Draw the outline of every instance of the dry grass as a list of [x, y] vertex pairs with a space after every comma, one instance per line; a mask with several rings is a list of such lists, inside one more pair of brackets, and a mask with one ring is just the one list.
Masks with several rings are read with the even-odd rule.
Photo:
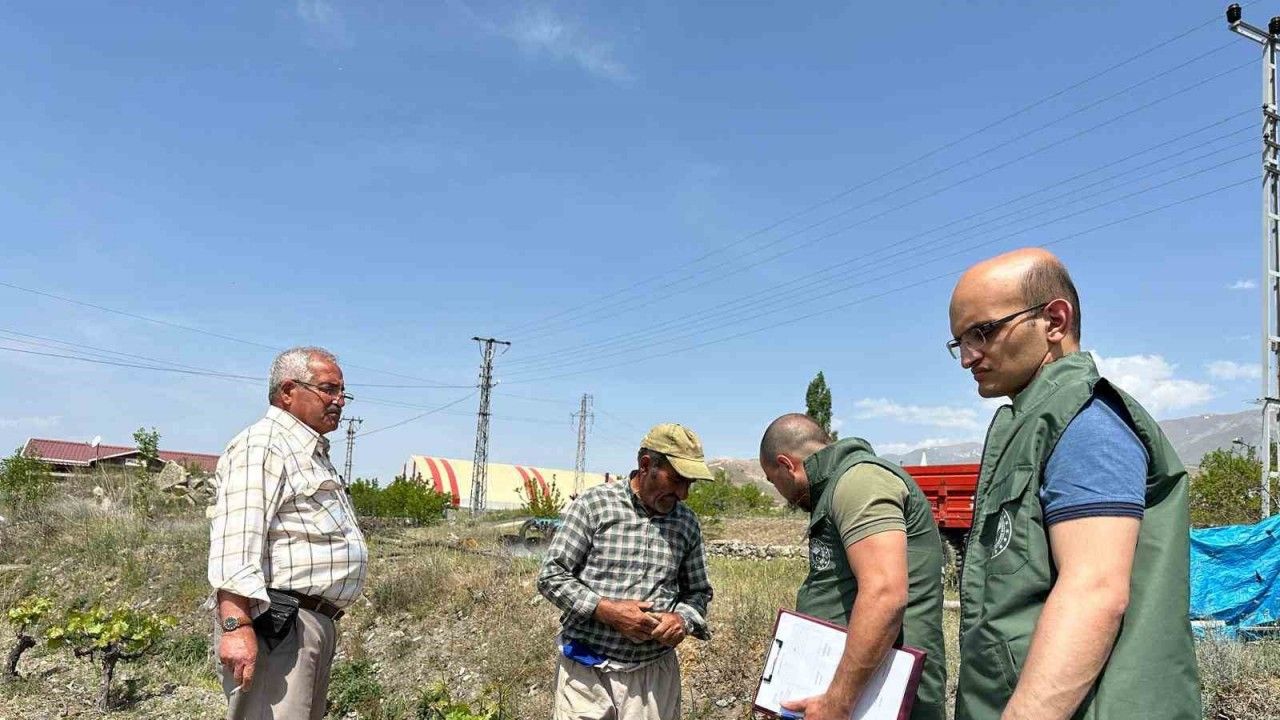
[[[374, 559], [367, 593], [343, 621], [338, 663], [368, 662], [382, 691], [362, 707], [359, 718], [407, 718], [420, 690], [442, 680], [460, 697], [501, 696], [511, 718], [545, 717], [550, 707], [558, 613], [536, 593], [537, 560], [504, 555], [500, 537], [515, 530], [486, 523], [459, 522], [432, 528], [384, 530], [370, 536]], [[148, 603], [178, 617], [179, 624], [157, 656], [123, 668], [121, 690], [131, 681], [128, 703], [112, 716], [123, 718], [205, 718], [218, 716], [226, 709], [208, 659], [209, 619], [199, 606], [204, 596], [205, 525], [197, 511], [152, 521], [94, 509], [89, 504], [66, 501], [60, 514], [46, 524], [11, 530], [0, 536], [0, 566], [21, 566], [0, 572], [0, 602], [9, 603], [35, 588], [71, 601], [104, 597]], [[779, 607], [790, 608], [807, 568], [804, 559], [753, 561], [710, 558], [710, 573], [716, 595], [710, 609], [714, 635], [709, 642], [689, 641], [681, 646], [686, 718], [746, 718], [774, 616]], [[1208, 714], [1217, 720], [1280, 718], [1280, 643], [1203, 642], [1199, 648]], [[37, 649], [22, 659], [27, 680], [0, 686], [0, 718], [91, 717], [96, 676], [88, 664]], [[725, 520], [728, 535], [757, 542], [794, 545], [804, 521], [784, 517]], [[957, 612], [944, 613], [951, 685], [955, 678]], [[6, 628], [0, 635], [0, 652], [13, 639]]]

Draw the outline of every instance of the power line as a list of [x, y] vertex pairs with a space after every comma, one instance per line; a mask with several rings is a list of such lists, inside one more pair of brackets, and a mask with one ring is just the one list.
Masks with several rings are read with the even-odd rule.
[[[522, 380], [507, 381], [510, 383], [529, 383], [576, 376], [655, 360], [661, 358], [688, 352], [712, 345], [730, 341], [776, 328], [775, 324], [771, 323], [729, 335], [664, 352], [646, 354], [645, 357], [601, 366]], [[1047, 246], [1054, 245], [1182, 205], [1259, 180], [1261, 176], [1257, 175], [1225, 185], [1160, 206], [1072, 233], [1041, 244]], [[826, 308], [794, 318], [793, 323], [847, 309], [856, 305], [963, 273], [962, 268], [939, 274], [908, 284], [892, 288], [839, 305]], [[906, 271], [900, 271], [875, 278], [878, 280], [901, 274]]]
[[457, 399], [396, 423], [360, 433], [354, 437], [361, 438], [405, 425], [433, 414], [441, 412], [449, 408], [457, 405], [467, 400], [476, 395], [478, 391], [474, 391]]
[[[863, 225], [924, 200], [929, 199], [1064, 144], [1078, 139], [1128, 117], [1166, 102], [1249, 65], [1254, 61], [1250, 60], [1207, 77], [1093, 125], [1006, 161], [937, 188], [920, 193], [908, 200], [873, 214], [843, 228], [847, 229]], [[672, 290], [677, 293], [684, 292], [726, 279], [732, 275], [758, 266], [812, 245], [834, 234], [831, 233], [810, 239], [762, 259], [734, 269], [726, 273], [720, 268], [708, 268], [675, 278], [655, 291]], [[593, 312], [611, 307], [623, 309], [594, 319], [577, 319], [557, 328], [555, 323], [548, 329], [523, 337], [528, 341], [561, 333], [574, 328], [595, 323], [647, 305], [646, 301], [625, 297], [617, 303], [593, 306]], [[763, 245], [758, 249], [764, 249], [808, 231], [855, 210], [897, 195], [918, 185], [918, 181], [912, 181], [884, 192], [860, 204]], [[1073, 112], [1007, 142], [999, 144], [929, 174], [934, 177], [967, 164], [1011, 143], [1036, 133], [1074, 114]], [[700, 276], [717, 272], [721, 273], [709, 281], [692, 284], [688, 281]], [[665, 293], [664, 300], [673, 293]]]
[[[3, 287], [103, 312], [211, 337], [248, 346], [266, 349], [276, 353], [284, 349], [267, 344], [206, 330], [196, 327], [109, 307], [60, 295], [46, 291], [0, 281], [0, 287]], [[348, 367], [428, 383], [430, 380], [386, 370], [348, 363], [342, 363]]]
[[[860, 280], [815, 295], [808, 285], [798, 287], [779, 296], [774, 294], [755, 302], [738, 304], [732, 311], [688, 323], [682, 323], [682, 327], [666, 327], [666, 331], [678, 331], [684, 333], [665, 338], [666, 342], [676, 341], [698, 335], [695, 329], [710, 323], [718, 327], [752, 320], [848, 291], [866, 283]], [[972, 249], [1010, 238], [1097, 210], [1134, 197], [1151, 192], [1250, 157], [1254, 153], [1246, 153], [1236, 157], [1124, 195], [1017, 230], [966, 248]], [[884, 246], [869, 254], [829, 267], [824, 273], [836, 273], [843, 267], [858, 262], [860, 270], [886, 265], [891, 260], [917, 250], [923, 250], [932, 243], [924, 243], [892, 253], [872, 263], [867, 262], [881, 251], [902, 245], [921, 236], [911, 236]], [[619, 355], [631, 351], [624, 347], [638, 341], [634, 338], [619, 344], [622, 349], [605, 353], [606, 357]], [[777, 306], [777, 299], [798, 295], [804, 296], [801, 300]], [[534, 367], [515, 371], [513, 375], [536, 373], [540, 368]], [[951, 243], [965, 233], [947, 238]], [[542, 365], [555, 362], [547, 359]], [[661, 334], [664, 330], [660, 328], [654, 332]], [[1005, 225], [1017, 225], [1020, 220]], [[937, 258], [926, 262], [937, 262]], [[601, 356], [596, 353], [595, 361]]]
[[[1166, 146], [1176, 141], [1222, 124], [1243, 114], [1251, 114], [1257, 110], [1248, 110], [1174, 139], [1162, 142], [1100, 167], [1050, 184], [1021, 196], [995, 204], [983, 210], [884, 245], [845, 261], [825, 267], [812, 275], [793, 279], [762, 291], [723, 301], [690, 317], [686, 315], [678, 320], [682, 325], [697, 325], [713, 319], [719, 320], [739, 314], [753, 306], [772, 304], [789, 295], [809, 292], [812, 285], [826, 276], [835, 276], [851, 265], [862, 264], [885, 250], [913, 240], [919, 240], [964, 221], [1004, 208], [1114, 165]], [[1017, 210], [982, 221], [949, 235], [948, 239], [953, 240], [992, 223], [1054, 203], [1091, 187], [1137, 172], [1148, 172], [1160, 164], [1179, 159], [1188, 152], [1254, 130], [1249, 127], [1222, 135], [1131, 169], [1045, 199]], [[661, 335], [671, 329], [670, 322], [657, 327], [649, 326], [601, 340], [512, 361], [517, 375], [545, 365], [563, 362], [557, 358], [567, 355], [579, 355], [588, 351], [595, 352], [621, 342], [633, 342]], [[1234, 148], [1230, 146], [1200, 156], [1179, 162], [1154, 174], [1159, 174]], [[1107, 190], [1079, 197], [1068, 205], [1148, 178], [1144, 176], [1136, 180], [1118, 184]], [[731, 308], [726, 313], [715, 312], [722, 308]], [[848, 228], [839, 228], [830, 234], [838, 233]], [[1016, 225], [1019, 220], [1002, 225]], [[777, 291], [793, 288], [779, 295]]]
[[[929, 264], [975, 249], [1017, 236], [1032, 230], [1044, 227], [1138, 196], [1247, 158], [1252, 157], [1253, 153], [1248, 153], [1226, 161], [1120, 197], [1028, 227], [965, 247], [960, 250], [914, 265]], [[727, 322], [721, 318], [715, 319], [718, 327], [750, 321], [846, 292], [856, 287], [868, 284], [867, 280], [860, 280], [819, 294], [810, 294], [797, 301], [761, 312], [753, 312], [746, 316]], [[664, 338], [664, 342], [673, 342], [685, 339], [691, 339], [700, 335], [700, 331], [687, 331], [682, 334]], [[612, 357], [628, 354], [630, 350], [625, 349], [608, 353], [602, 357]], [[892, 254], [889, 258], [896, 257], [909, 253], [912, 249], [905, 249]], [[528, 373], [538, 371], [535, 369], [522, 371]], [[889, 275], [901, 274], [903, 270]], [[880, 263], [886, 264], [887, 260]]]
[[[977, 129], [900, 164], [874, 177], [851, 186], [823, 200], [750, 233], [736, 240], [707, 252], [686, 264], [693, 265], [744, 243], [784, 224], [837, 201], [850, 194], [930, 158], [1094, 81], [1176, 42], [1217, 21], [1215, 16], [1161, 41], [1125, 59], [1068, 86], [1032, 102]], [[595, 302], [589, 301], [552, 314], [543, 318], [509, 327], [506, 332], [511, 333], [533, 326], [538, 327], [556, 318], [573, 313], [584, 308], [596, 308]], [[634, 288], [646, 287], [654, 281], [666, 279], [662, 273], [639, 281], [623, 289], [623, 293]]]
[[59, 353], [54, 353], [22, 349], [4, 346], [0, 346], [0, 350], [47, 357], [60, 358], [111, 366], [202, 376], [241, 380], [261, 381], [262, 378], [211, 371], [190, 370], [179, 368], [159, 367], [134, 363], [121, 362]]

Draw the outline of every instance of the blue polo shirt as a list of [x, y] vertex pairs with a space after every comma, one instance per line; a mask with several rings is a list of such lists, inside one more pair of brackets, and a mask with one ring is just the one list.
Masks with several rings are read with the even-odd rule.
[[1119, 400], [1106, 395], [1094, 396], [1067, 427], [1047, 462], [1039, 492], [1046, 527], [1063, 521], [1086, 517], [1111, 516], [1142, 518], [1145, 506], [1146, 479], [1149, 460], [1146, 450], [1127, 421], [1127, 414]]

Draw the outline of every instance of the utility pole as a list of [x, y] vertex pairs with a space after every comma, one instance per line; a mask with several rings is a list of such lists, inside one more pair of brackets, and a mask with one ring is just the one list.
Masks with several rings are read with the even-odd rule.
[[363, 423], [363, 418], [348, 418], [343, 421], [347, 423], [344, 471], [342, 478], [347, 485], [351, 485], [352, 479], [353, 451], [356, 434], [356, 428]]
[[1232, 4], [1225, 11], [1230, 30], [1262, 46], [1262, 242], [1262, 353], [1261, 372], [1262, 439], [1261, 514], [1264, 519], [1271, 515], [1271, 481], [1277, 474], [1272, 467], [1272, 448], [1277, 439], [1277, 410], [1280, 406], [1280, 140], [1277, 136], [1277, 124], [1280, 119], [1280, 113], [1277, 109], [1276, 68], [1277, 41], [1280, 36], [1280, 17], [1273, 17], [1265, 31], [1243, 21], [1240, 4]]
[[493, 384], [493, 362], [496, 344], [510, 347], [511, 343], [491, 338], [472, 337], [472, 339], [482, 344], [482, 362], [479, 381], [480, 399], [477, 421], [476, 440], [473, 464], [471, 496], [471, 509], [473, 517], [484, 510], [487, 498], [487, 464], [490, 415], [490, 397]]
[[588, 423], [593, 419], [593, 415], [590, 411], [593, 396], [584, 393], [581, 398], [580, 411], [574, 416], [578, 424], [577, 452], [575, 464], [574, 487], [574, 496], [580, 496], [583, 491], [584, 478], [586, 463], [586, 442]]

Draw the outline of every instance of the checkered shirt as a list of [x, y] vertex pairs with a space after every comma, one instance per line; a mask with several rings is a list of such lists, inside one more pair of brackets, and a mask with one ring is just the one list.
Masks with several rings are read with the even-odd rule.
[[649, 514], [626, 480], [590, 488], [566, 509], [564, 523], [552, 542], [538, 578], [538, 590], [562, 611], [562, 638], [587, 644], [612, 660], [628, 663], [649, 661], [671, 650], [654, 639], [636, 644], [611, 627], [592, 618], [600, 599], [652, 601], [654, 612], [674, 612], [681, 615], [688, 633], [703, 640], [710, 637], [705, 616], [713, 593], [708, 579], [701, 532], [695, 514], [680, 502], [666, 515]]
[[213, 588], [250, 598], [254, 617], [270, 606], [266, 588], [287, 589], [321, 597], [341, 608], [348, 606], [361, 594], [367, 571], [368, 549], [343, 482], [328, 457], [329, 441], [287, 412], [272, 406], [264, 417], [233, 438], [221, 456], [216, 469], [217, 496], [209, 513], [211, 523], [208, 577]]

